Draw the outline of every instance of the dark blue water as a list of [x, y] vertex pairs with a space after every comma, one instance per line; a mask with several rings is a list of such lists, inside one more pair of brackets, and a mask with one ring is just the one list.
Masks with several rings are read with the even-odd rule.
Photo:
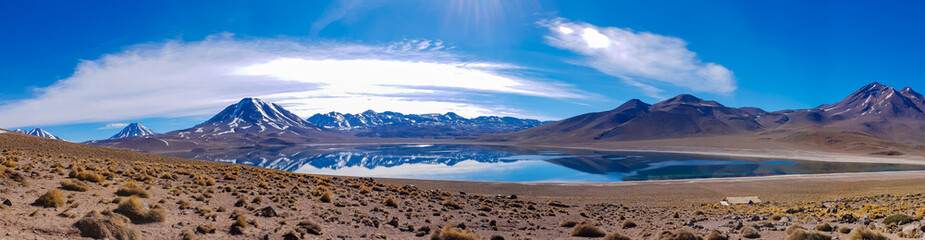
[[350, 176], [450, 180], [520, 182], [605, 182], [675, 179], [733, 177], [877, 171], [919, 170], [924, 168], [917, 165], [825, 162], [756, 158], [727, 157], [685, 154], [638, 152], [614, 152], [556, 149], [534, 149], [504, 146], [438, 145], [380, 145], [376, 146], [306, 146], [279, 148], [238, 149], [194, 156], [199, 159], [236, 163], [303, 173]]

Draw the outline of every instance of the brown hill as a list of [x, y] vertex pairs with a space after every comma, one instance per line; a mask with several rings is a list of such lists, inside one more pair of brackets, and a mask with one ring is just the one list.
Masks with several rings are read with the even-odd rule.
[[597, 140], [610, 141], [643, 140], [691, 137], [745, 133], [761, 130], [762, 126], [754, 120], [755, 116], [752, 112], [724, 106], [714, 101], [705, 101], [690, 95], [680, 95], [652, 106], [635, 99], [629, 101], [617, 108], [609, 111], [585, 114], [518, 132], [506, 135], [492, 136], [484, 139], [496, 141], [543, 142], [571, 141], [593, 141]]

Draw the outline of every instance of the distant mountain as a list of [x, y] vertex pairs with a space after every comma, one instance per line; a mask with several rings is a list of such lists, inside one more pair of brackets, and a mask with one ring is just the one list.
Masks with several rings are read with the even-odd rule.
[[40, 128], [34, 128], [33, 130], [27, 131], [21, 129], [17, 129], [13, 131], [24, 134], [36, 136], [53, 139], [60, 140], [64, 140]]
[[87, 142], [86, 144], [152, 152], [167, 151], [185, 151], [199, 149], [233, 147], [246, 147], [280, 145], [290, 145], [326, 141], [334, 141], [347, 138], [347, 136], [322, 129], [302, 119], [278, 105], [271, 103], [267, 103], [255, 98], [245, 98], [234, 104], [229, 106], [208, 120], [191, 128], [160, 134], [138, 137], [120, 138]]
[[844, 131], [861, 132], [885, 139], [895, 141], [911, 143], [925, 143], [925, 97], [908, 87], [898, 90], [875, 82], [865, 86], [851, 94], [841, 101], [835, 103], [822, 105], [816, 108], [800, 110], [789, 110], [770, 113], [757, 119], [761, 123], [770, 128], [793, 130], [806, 129], [811, 129], [819, 131]]
[[518, 132], [491, 138], [507, 141], [547, 142], [609, 140], [615, 141], [630, 140], [642, 140], [676, 138], [744, 133], [761, 130], [762, 126], [754, 120], [755, 116], [763, 111], [753, 109], [749, 111], [726, 107], [714, 101], [706, 101], [693, 96], [685, 94], [651, 105], [645, 103], [637, 99], [630, 100], [619, 107], [609, 111], [585, 114]]
[[131, 123], [120, 131], [120, 132], [112, 136], [110, 139], [114, 139], [130, 137], [137, 136], [146, 136], [153, 135], [157, 134], [144, 126], [138, 123]]
[[769, 112], [753, 107], [734, 108], [726, 107], [714, 101], [706, 101], [690, 95], [680, 95], [653, 105], [634, 99], [610, 111], [585, 114], [533, 128], [510, 134], [487, 137], [483, 139], [494, 141], [547, 142], [616, 141], [664, 139], [743, 134], [759, 134], [771, 132], [835, 132], [857, 132], [892, 141], [920, 144], [925, 143], [925, 97], [908, 87], [898, 90], [875, 82], [861, 88], [841, 101], [809, 109]]
[[468, 119], [451, 112], [444, 114], [405, 114], [388, 111], [379, 113], [370, 110], [357, 114], [345, 114], [334, 112], [323, 114], [316, 114], [306, 120], [318, 126], [352, 135], [364, 137], [403, 138], [430, 138], [468, 136], [513, 132], [541, 125], [543, 122], [537, 120], [508, 117], [485, 116]]

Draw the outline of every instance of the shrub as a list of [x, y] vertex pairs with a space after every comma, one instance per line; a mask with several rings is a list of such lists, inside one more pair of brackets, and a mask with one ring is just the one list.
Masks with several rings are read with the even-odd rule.
[[166, 219], [166, 211], [160, 208], [150, 209], [135, 196], [133, 196], [121, 202], [113, 212], [116, 212], [129, 218], [133, 224], [141, 224], [159, 222], [164, 222]]
[[897, 214], [886, 217], [882, 222], [886, 225], [894, 224], [899, 225], [901, 225], [913, 222], [915, 220], [910, 216], [902, 214]]
[[830, 235], [815, 231], [810, 231], [799, 229], [801, 230], [796, 230], [788, 234], [787, 240], [829, 240], [832, 238]]
[[384, 204], [385, 206], [397, 208], [398, 207], [398, 203], [396, 202], [392, 196], [390, 196], [385, 199]]
[[54, 189], [47, 192], [34, 201], [34, 205], [43, 207], [48, 208], [55, 208], [62, 207], [66, 205], [66, 200], [61, 191], [57, 189]]
[[126, 226], [126, 221], [124, 218], [115, 216], [105, 216], [94, 210], [88, 213], [73, 225], [79, 230], [82, 237], [87, 237], [97, 239], [110, 239], [127, 240], [140, 239], [138, 232]]
[[712, 230], [706, 235], [705, 239], [708, 240], [728, 240], [728, 235], [726, 235], [716, 230]]
[[604, 237], [603, 240], [631, 240], [632, 238], [623, 234], [616, 232], [609, 234]]
[[208, 224], [202, 224], [197, 226], [196, 231], [203, 234], [210, 234], [215, 233], [217, 229], [215, 226]]
[[129, 181], [124, 184], [117, 190], [115, 194], [119, 196], [136, 196], [144, 198], [150, 197], [146, 190], [139, 185], [133, 181]]
[[607, 234], [603, 230], [593, 225], [586, 223], [581, 223], [572, 228], [570, 232], [570, 236], [587, 237], [603, 237]]
[[442, 205], [451, 209], [461, 209], [461, 206], [451, 199], [447, 199], [442, 202]]
[[322, 202], [329, 203], [331, 202], [333, 198], [333, 194], [329, 191], [325, 191], [321, 196], [319, 199]]
[[61, 188], [65, 190], [83, 192], [89, 191], [89, 187], [85, 184], [75, 181], [66, 180], [61, 182]]
[[253, 198], [252, 203], [256, 204], [260, 204], [262, 202], [262, 198], [261, 196], [257, 196]]
[[861, 226], [854, 229], [850, 232], [847, 239], [850, 240], [887, 240], [888, 238], [879, 233], [874, 232], [869, 229], [865, 227]]
[[740, 234], [744, 237], [749, 238], [756, 238], [760, 237], [760, 234], [758, 230], [753, 227], [749, 226], [746, 226], [740, 230]]
[[453, 228], [446, 224], [442, 229], [438, 229], [434, 231], [431, 237], [432, 240], [477, 240], [480, 238], [474, 234], [458, 228]]

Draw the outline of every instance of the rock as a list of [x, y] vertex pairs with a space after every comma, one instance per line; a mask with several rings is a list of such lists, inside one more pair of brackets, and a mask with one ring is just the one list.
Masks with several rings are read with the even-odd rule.
[[2, 202], [3, 205], [12, 206], [12, 202], [8, 199], [4, 199]]
[[903, 227], [902, 232], [905, 236], [915, 236], [919, 228], [920, 227], [912, 224], [910, 224]]
[[414, 230], [410, 225], [405, 224], [398, 227], [399, 230], [405, 232], [410, 232]]
[[844, 214], [846, 215], [842, 215], [841, 219], [838, 221], [845, 223], [853, 223], [857, 221], [857, 219], [851, 214]]
[[276, 217], [280, 215], [275, 210], [273, 207], [269, 206], [259, 210], [259, 216], [266, 217]]
[[790, 220], [790, 218], [785, 216], [786, 217], [780, 217], [782, 218], [778, 221], [781, 222], [789, 222]]
[[399, 224], [398, 219], [396, 218], [392, 218], [387, 224], [397, 228]]
[[760, 221], [761, 219], [761, 217], [756, 215], [754, 217], [753, 215], [750, 219], [750, 221]]

